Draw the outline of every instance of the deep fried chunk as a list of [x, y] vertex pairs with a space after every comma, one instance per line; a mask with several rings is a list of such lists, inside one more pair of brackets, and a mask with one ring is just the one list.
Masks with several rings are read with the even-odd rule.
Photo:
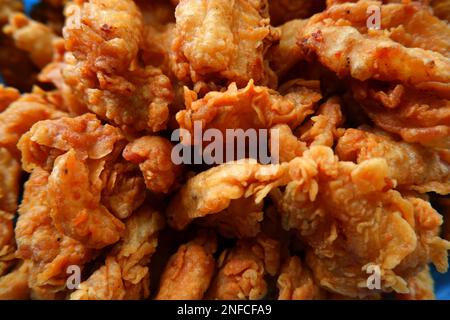
[[450, 193], [450, 164], [440, 157], [439, 152], [430, 148], [426, 148], [417, 144], [410, 144], [405, 142], [397, 141], [385, 133], [372, 130], [365, 131], [354, 129], [348, 129], [340, 139], [336, 148], [336, 153], [341, 160], [354, 161], [359, 163], [372, 158], [384, 158], [388, 165], [389, 173], [389, 177], [395, 180], [400, 187], [415, 190], [423, 193], [428, 192], [436, 192], [442, 194], [446, 194]]
[[270, 128], [275, 125], [283, 123], [288, 124], [291, 128], [295, 128], [309, 115], [313, 113], [313, 109], [315, 105], [322, 97], [317, 88], [309, 88], [301, 84], [291, 87], [286, 94], [282, 96], [276, 92], [264, 87], [254, 85], [253, 81], [250, 81], [244, 89], [238, 89], [235, 84], [231, 84], [226, 92], [210, 92], [203, 98], [197, 100], [196, 94], [192, 91], [185, 91], [186, 110], [180, 111], [177, 115], [177, 120], [181, 128], [187, 129], [192, 132], [196, 121], [201, 122], [204, 129], [211, 128], [219, 129], [224, 134], [227, 128], [239, 128], [243, 129], [254, 128]]
[[138, 164], [144, 177], [148, 189], [154, 192], [161, 193], [168, 193], [175, 185], [177, 179], [181, 173], [181, 167], [174, 164], [172, 158], [172, 144], [165, 138], [154, 136], [144, 136], [129, 143], [123, 151], [123, 157], [127, 160], [133, 163]]
[[17, 100], [9, 105], [0, 115], [0, 147], [5, 147], [15, 154], [19, 154], [16, 146], [20, 138], [24, 134], [38, 121], [50, 119], [56, 119], [65, 116], [65, 113], [60, 111], [49, 101], [44, 92], [39, 91], [29, 94], [25, 94]]
[[73, 149], [56, 159], [52, 172], [49, 178], [47, 200], [51, 209], [51, 216], [57, 229], [64, 234], [85, 244], [87, 247], [99, 249], [118, 241], [124, 229], [123, 223], [112, 215], [100, 202], [101, 197], [99, 187], [99, 165], [94, 162], [92, 168], [86, 163], [78, 159], [75, 151]]
[[266, 0], [258, 0], [254, 1], [244, 0], [231, 1], [225, 0], [182, 0], [176, 8], [176, 25], [177, 35], [173, 43], [174, 57], [174, 72], [180, 80], [196, 82], [201, 81], [207, 82], [216, 79], [220, 80], [225, 79], [227, 83], [236, 82], [239, 87], [245, 86], [251, 78], [258, 84], [267, 84], [270, 80], [270, 72], [265, 65], [264, 56], [267, 47], [276, 36], [271, 30], [268, 17]]
[[450, 148], [450, 100], [449, 98], [442, 98], [426, 90], [418, 90], [400, 85], [394, 85], [387, 88], [380, 88], [375, 84], [354, 82], [352, 86], [353, 97], [359, 102], [369, 117], [380, 127], [387, 131], [401, 136], [403, 140], [414, 143], [418, 143], [428, 146], [444, 148]]
[[65, 117], [57, 120], [42, 121], [34, 125], [29, 132], [22, 136], [18, 145], [22, 155], [22, 165], [25, 170], [30, 172], [36, 167], [40, 167], [45, 169], [51, 171], [56, 157], [72, 149], [76, 152], [78, 157], [83, 160], [89, 159], [96, 160], [102, 159], [113, 153], [116, 147], [120, 146], [124, 139], [120, 131], [116, 128], [109, 125], [104, 125], [92, 114], [87, 114], [74, 118], [69, 118]]
[[67, 268], [72, 265], [77, 266], [82, 270], [85, 263], [91, 259], [93, 252], [78, 241], [66, 236], [58, 231], [54, 226], [50, 213], [50, 209], [47, 202], [48, 194], [47, 188], [49, 173], [39, 168], [35, 168], [29, 179], [25, 185], [24, 198], [19, 209], [20, 214], [16, 228], [16, 238], [18, 247], [17, 256], [26, 261], [30, 262], [30, 276], [28, 282], [29, 287], [34, 291], [35, 298], [45, 297], [52, 298], [57, 294], [66, 290], [66, 282], [68, 275]]
[[156, 297], [157, 300], [197, 300], [202, 299], [209, 286], [215, 271], [215, 261], [212, 255], [216, 250], [216, 238], [214, 234], [204, 232], [186, 244], [180, 246], [177, 252], [171, 257], [166, 266], [161, 277], [159, 291]]
[[29, 299], [30, 295], [30, 290], [28, 286], [29, 269], [29, 265], [27, 263], [23, 263], [22, 265], [8, 274], [0, 278], [0, 300], [24, 300]]
[[141, 13], [134, 2], [130, 0], [97, 0], [84, 3], [80, 8], [81, 20], [81, 26], [76, 23], [76, 14], [77, 10], [73, 10], [72, 15], [67, 19], [64, 34], [66, 48], [69, 52], [66, 56], [66, 65], [63, 71], [65, 82], [87, 107], [91, 111], [117, 125], [131, 130], [156, 132], [165, 129], [169, 114], [168, 106], [173, 97], [171, 82], [159, 69], [149, 66], [143, 68], [137, 65], [137, 57], [143, 34], [143, 21]]
[[158, 242], [158, 233], [164, 226], [164, 221], [162, 216], [156, 211], [148, 207], [143, 207], [125, 221], [125, 232], [120, 242], [115, 245], [110, 253], [107, 257], [104, 265], [97, 270], [85, 281], [81, 283], [79, 288], [71, 294], [70, 299], [75, 300], [130, 300], [145, 299], [149, 296], [150, 284], [150, 277], [148, 265], [152, 256], [156, 249]]
[[223, 253], [219, 259], [219, 270], [207, 294], [207, 299], [231, 300], [246, 300], [244, 299], [255, 300], [262, 299], [267, 293], [267, 283], [265, 279], [265, 275], [275, 275], [279, 269], [280, 259], [280, 243], [261, 234], [257, 238], [239, 240], [236, 246], [232, 249]]
[[242, 160], [235, 162], [227, 163], [213, 168], [199, 174], [188, 180], [186, 184], [182, 187], [171, 201], [166, 211], [171, 226], [176, 229], [183, 229], [194, 219], [221, 212], [229, 207], [232, 200], [234, 200], [255, 195], [255, 202], [258, 203], [263, 199], [272, 188], [287, 183], [288, 164], [272, 165], [262, 165], [250, 160]]
[[29, 53], [32, 61], [37, 67], [42, 68], [52, 61], [53, 55], [53, 41], [55, 41], [59, 38], [54, 34], [52, 30], [45, 25], [41, 23], [34, 21], [21, 13], [13, 14], [9, 19], [9, 24], [4, 29], [5, 33], [14, 39], [15, 45], [19, 48]]
[[292, 256], [286, 260], [282, 267], [277, 280], [277, 286], [279, 291], [278, 296], [278, 300], [310, 300], [323, 298], [324, 296], [317, 284], [315, 283], [310, 270], [302, 263], [300, 258], [296, 256]]

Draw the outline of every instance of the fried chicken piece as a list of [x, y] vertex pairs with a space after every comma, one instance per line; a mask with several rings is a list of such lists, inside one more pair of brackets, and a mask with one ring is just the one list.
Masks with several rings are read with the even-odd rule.
[[65, 82], [71, 89], [74, 95], [81, 98], [80, 102], [86, 105], [89, 110], [117, 125], [133, 131], [146, 131], [155, 132], [165, 129], [169, 114], [168, 104], [174, 99], [170, 81], [159, 69], [149, 66], [143, 68], [138, 65], [138, 54], [143, 35], [143, 21], [141, 13], [135, 3], [130, 0], [96, 0], [82, 4], [80, 8], [81, 20], [81, 27], [72, 21], [77, 18], [75, 9], [68, 18], [64, 30], [64, 36], [67, 52], [63, 72]]
[[100, 249], [118, 241], [124, 229], [123, 223], [112, 215], [104, 205], [100, 203], [101, 197], [99, 186], [99, 173], [104, 165], [100, 162], [87, 163], [77, 158], [76, 152], [72, 149], [57, 158], [48, 182], [48, 195], [47, 200], [51, 209], [51, 216], [56, 227], [59, 231], [68, 236], [79, 241], [90, 248]]
[[319, 108], [313, 117], [296, 131], [296, 135], [299, 136], [300, 140], [304, 142], [309, 146], [320, 146], [318, 145], [333, 147], [334, 143], [341, 133], [339, 128], [344, 124], [344, 117], [341, 110], [341, 99], [336, 96], [330, 98], [323, 104]]
[[445, 148], [450, 148], [450, 141], [448, 138], [450, 134], [450, 99], [445, 99], [433, 94], [426, 90], [417, 90], [401, 85], [390, 86], [388, 89], [379, 88], [376, 84], [355, 82], [352, 86], [353, 97], [359, 103], [370, 118], [374, 121], [376, 125], [387, 131], [401, 136], [406, 142], [417, 143], [427, 146]]
[[14, 236], [13, 219], [13, 214], [0, 210], [0, 277], [8, 272], [8, 270], [15, 262], [15, 249], [16, 249]]
[[64, 112], [60, 111], [50, 102], [46, 93], [37, 90], [32, 93], [23, 95], [17, 100], [10, 104], [4, 111], [0, 113], [0, 147], [4, 147], [6, 148], [15, 155], [20, 154], [16, 146], [20, 138], [24, 134], [36, 123], [42, 120], [55, 119], [62, 117], [66, 115]]
[[17, 209], [20, 177], [21, 171], [19, 162], [15, 159], [7, 149], [0, 148], [0, 276], [6, 273], [8, 269], [12, 266], [15, 261], [15, 257], [14, 253], [16, 248], [15, 244], [13, 224], [13, 218]]
[[280, 243], [261, 234], [255, 238], [239, 240], [237, 244], [233, 249], [224, 251], [219, 259], [219, 270], [212, 283], [206, 295], [206, 299], [231, 300], [254, 300], [263, 299], [267, 293], [268, 287], [265, 278], [266, 275], [274, 276], [278, 271], [280, 262]]
[[241, 161], [226, 163], [208, 170], [200, 173], [188, 180], [186, 184], [180, 189], [170, 202], [166, 212], [169, 223], [174, 229], [180, 230], [185, 228], [192, 220], [221, 212], [229, 207], [232, 200], [255, 196], [255, 203], [260, 203], [270, 190], [276, 187], [287, 183], [289, 167], [287, 163], [276, 165], [262, 165], [252, 160], [241, 160]]
[[270, 20], [272, 25], [279, 25], [294, 19], [302, 19], [307, 18], [317, 12], [322, 11], [325, 7], [325, 0], [317, 0], [313, 1], [305, 0], [269, 0], [269, 6]]
[[53, 53], [53, 41], [55, 41], [59, 38], [54, 34], [52, 30], [45, 25], [41, 23], [34, 21], [21, 13], [16, 13], [18, 14], [11, 15], [9, 19], [9, 24], [4, 27], [4, 32], [14, 39], [15, 45], [19, 48], [30, 54], [31, 59], [36, 66], [41, 69], [42, 68], [52, 61]]
[[173, 146], [167, 139], [155, 136], [144, 136], [129, 143], [123, 151], [123, 157], [127, 160], [135, 164], [138, 164], [143, 175], [148, 189], [157, 193], [167, 193], [173, 189], [182, 170], [180, 166], [173, 163], [171, 154]]
[[306, 260], [318, 284], [326, 289], [346, 296], [362, 298], [375, 293], [366, 286], [368, 276], [365, 272], [369, 266], [374, 265], [380, 268], [382, 281], [381, 286], [382, 291], [408, 292], [405, 279], [419, 271], [431, 260], [442, 273], [447, 269], [447, 252], [450, 248], [450, 243], [438, 237], [442, 218], [426, 201], [416, 198], [406, 198], [396, 191], [392, 190], [393, 183], [388, 177], [388, 167], [385, 159], [375, 158], [356, 164], [338, 161], [330, 148], [320, 146], [312, 148], [290, 163], [293, 181], [288, 184], [284, 192], [279, 191], [272, 193], [282, 215], [283, 226], [286, 230], [295, 229], [302, 240], [309, 245]]
[[265, 87], [255, 86], [251, 79], [245, 88], [239, 90], [235, 84], [231, 84], [225, 92], [210, 92], [203, 98], [198, 100], [194, 91], [185, 90], [186, 110], [178, 112], [176, 117], [180, 127], [192, 133], [195, 121], [201, 121], [203, 129], [214, 128], [219, 130], [224, 134], [228, 128], [254, 129], [269, 128], [282, 123], [294, 128], [300, 124], [307, 116], [313, 113], [314, 106], [322, 98], [317, 88], [312, 89], [299, 85], [292, 88], [283, 96]]
[[4, 211], [6, 212], [13, 213], [17, 210], [17, 206], [19, 190], [19, 183], [21, 171], [20, 164], [6, 148], [0, 148], [0, 211]]
[[336, 148], [336, 153], [342, 161], [353, 161], [359, 163], [372, 158], [381, 158], [385, 159], [388, 165], [389, 177], [396, 180], [396, 182], [399, 187], [418, 191], [422, 193], [429, 192], [436, 192], [442, 194], [450, 194], [450, 164], [441, 158], [438, 151], [430, 148], [426, 148], [417, 144], [412, 144], [401, 141], [397, 141], [383, 132], [372, 130], [347, 129], [344, 135], [340, 138]]
[[300, 258], [296, 256], [292, 256], [286, 260], [282, 267], [277, 280], [277, 286], [279, 291], [278, 296], [278, 300], [307, 300], [320, 299], [324, 298], [324, 295], [320, 288], [314, 282], [311, 272], [302, 262]]
[[20, 98], [20, 94], [18, 90], [14, 88], [10, 87], [4, 87], [6, 86], [0, 84], [0, 112], [2, 112], [13, 102], [19, 99]]
[[[388, 36], [393, 40], [409, 48], [420, 48], [437, 52], [450, 58], [450, 27], [443, 21], [434, 16], [427, 6], [422, 5], [416, 1], [412, 2], [394, 3], [384, 5], [379, 1], [363, 0], [356, 3], [347, 3], [333, 6], [313, 18], [315, 20], [322, 20], [330, 18], [335, 21], [344, 20], [349, 22], [362, 33], [368, 33], [367, 24], [368, 18], [370, 14], [370, 8], [376, 7], [381, 10], [380, 19], [380, 28], [384, 34]], [[377, 32], [371, 29], [372, 34]]]
[[[275, 150], [271, 150], [271, 155], [278, 153], [279, 162], [288, 162], [292, 160], [297, 157], [300, 157], [307, 149], [307, 144], [299, 139], [292, 131], [288, 125], [284, 124], [274, 126], [271, 131], [275, 130], [278, 132], [279, 146], [273, 145]], [[270, 145], [272, 149], [272, 142]]]
[[215, 271], [215, 261], [213, 255], [217, 248], [216, 237], [213, 233], [204, 232], [188, 243], [181, 245], [175, 254], [171, 256], [162, 274], [159, 287], [159, 291], [155, 300], [201, 300], [209, 286]]
[[314, 56], [324, 65], [341, 77], [350, 76], [362, 81], [373, 79], [384, 81], [402, 82], [404, 84], [422, 88], [426, 88], [444, 92], [448, 95], [450, 79], [450, 60], [439, 53], [419, 48], [408, 48], [382, 35], [361, 34], [356, 28], [349, 26], [336, 25], [336, 23], [327, 20], [309, 24], [301, 34], [298, 43], [305, 55], [309, 57]]
[[235, 81], [240, 88], [246, 85], [252, 78], [256, 84], [266, 84], [273, 82], [270, 70], [264, 60], [264, 54], [271, 42], [277, 39], [278, 35], [270, 28], [270, 22], [267, 11], [268, 5], [266, 0], [251, 1], [247, 0], [239, 0], [231, 2], [227, 0], [198, 1], [194, 0], [181, 0], [176, 9], [176, 29], [177, 35], [172, 45], [174, 62], [173, 71], [180, 80], [186, 81], [190, 80], [194, 83], [201, 81], [208, 82], [212, 80], [224, 81], [228, 84]]
[[92, 160], [100, 160], [105, 158], [114, 153], [120, 146], [124, 142], [124, 138], [119, 129], [109, 125], [104, 125], [92, 114], [87, 114], [74, 118], [70, 118], [66, 117], [55, 120], [40, 121], [33, 126], [30, 131], [23, 135], [18, 143], [18, 147], [22, 154], [22, 165], [25, 171], [31, 172], [34, 168], [39, 167], [43, 168], [48, 171], [52, 170], [55, 159], [59, 156], [68, 151], [73, 149], [81, 160], [91, 159]]
[[29, 265], [26, 263], [22, 263], [22, 265], [3, 277], [0, 277], [0, 300], [25, 300], [29, 299], [30, 295], [30, 290], [28, 286], [29, 270]]
[[229, 238], [244, 238], [255, 237], [261, 230], [261, 223], [264, 217], [263, 206], [263, 202], [256, 203], [254, 195], [250, 197], [232, 200], [227, 208], [220, 212], [215, 214], [208, 215], [199, 220], [199, 224], [205, 227], [212, 227], [216, 228], [222, 236]]
[[144, 180], [137, 166], [128, 162], [120, 160], [120, 161], [112, 164], [103, 171], [101, 177], [104, 182], [104, 187], [102, 190], [102, 197], [101, 201], [118, 219], [126, 219], [142, 205], [145, 200], [146, 194], [146, 188]]
[[297, 44], [297, 35], [307, 26], [308, 20], [295, 19], [287, 22], [280, 26], [278, 29], [281, 34], [280, 41], [269, 48], [267, 55], [267, 59], [270, 61], [270, 66], [277, 75], [280, 78], [284, 76], [300, 61], [304, 58], [303, 52]]
[[86, 281], [82, 282], [77, 290], [71, 294], [70, 300], [130, 300], [145, 299], [149, 296], [150, 284], [150, 277], [148, 265], [152, 256], [156, 249], [158, 242], [158, 233], [164, 226], [164, 219], [158, 212], [148, 207], [144, 206], [129, 218], [125, 221], [125, 232], [120, 242], [115, 245], [110, 253], [107, 257], [104, 265], [94, 272]]
[[47, 297], [54, 297], [59, 293], [64, 293], [66, 289], [67, 271], [68, 266], [77, 266], [82, 270], [85, 263], [92, 259], [93, 251], [87, 248], [79, 242], [59, 232], [54, 226], [47, 201], [48, 195], [48, 183], [49, 173], [39, 168], [35, 168], [31, 174], [30, 178], [25, 184], [24, 197], [19, 209], [19, 217], [16, 228], [16, 239], [18, 247], [17, 256], [30, 264], [30, 276], [28, 280], [28, 285], [34, 293], [34, 298]]
[[411, 277], [407, 280], [408, 284], [408, 287], [410, 291], [408, 294], [402, 294], [396, 295], [396, 298], [403, 300], [435, 300], [436, 298], [434, 292], [434, 282], [428, 266], [426, 268], [415, 276]]

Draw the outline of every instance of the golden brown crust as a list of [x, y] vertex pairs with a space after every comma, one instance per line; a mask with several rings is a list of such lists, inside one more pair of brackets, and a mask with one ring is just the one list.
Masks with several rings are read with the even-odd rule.
[[264, 54], [268, 46], [277, 36], [270, 28], [267, 10], [267, 0], [252, 1], [240, 0], [232, 2], [225, 0], [202, 1], [182, 0], [176, 8], [176, 25], [177, 35], [172, 45], [174, 64], [173, 71], [180, 80], [196, 82], [201, 81], [208, 82], [215, 79], [219, 81], [224, 80], [228, 83], [236, 82], [239, 87], [244, 87], [251, 78], [258, 84], [270, 83], [270, 74], [264, 61]]
[[265, 274], [276, 275], [280, 264], [279, 247], [278, 242], [263, 235], [257, 237], [252, 239], [239, 240], [236, 246], [228, 252], [224, 252], [219, 259], [219, 270], [212, 283], [206, 297], [207, 299], [230, 300], [254, 300], [263, 299], [267, 293], [268, 287], [265, 278]]
[[216, 250], [216, 238], [214, 234], [204, 233], [199, 235], [193, 240], [179, 247], [178, 251], [170, 258], [165, 268], [161, 277], [158, 294], [156, 296], [156, 300], [197, 300], [202, 299], [209, 286], [215, 271], [215, 261], [212, 255]]

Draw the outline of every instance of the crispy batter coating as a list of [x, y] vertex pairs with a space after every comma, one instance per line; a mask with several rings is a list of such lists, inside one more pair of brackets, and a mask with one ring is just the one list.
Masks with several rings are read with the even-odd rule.
[[102, 190], [102, 202], [118, 219], [126, 219], [145, 202], [146, 190], [144, 179], [136, 165], [121, 160], [106, 167], [101, 176], [104, 186]]
[[144, 136], [129, 143], [123, 151], [123, 157], [127, 160], [133, 163], [138, 164], [143, 175], [148, 189], [154, 192], [161, 193], [167, 193], [172, 190], [176, 183], [177, 179], [181, 173], [181, 167], [173, 163], [171, 155], [173, 146], [167, 139], [155, 136]]
[[320, 299], [324, 297], [324, 295], [320, 288], [315, 283], [310, 270], [303, 264], [300, 258], [296, 256], [292, 256], [286, 260], [282, 267], [277, 280], [277, 286], [279, 291], [278, 296], [278, 300], [307, 300]]
[[181, 0], [176, 9], [176, 25], [177, 35], [172, 46], [174, 63], [173, 70], [179, 80], [196, 82], [201, 81], [207, 82], [216, 79], [227, 83], [236, 82], [239, 87], [243, 87], [252, 79], [258, 84], [266, 84], [273, 82], [271, 73], [264, 60], [264, 54], [269, 44], [279, 36], [270, 27], [267, 10], [268, 5], [266, 0], [258, 0], [254, 1], [246, 0], [229, 1], [225, 0]]
[[260, 203], [270, 190], [280, 185], [286, 184], [288, 180], [288, 164], [272, 165], [262, 165], [250, 160], [244, 160], [228, 163], [212, 168], [197, 175], [188, 180], [186, 184], [181, 188], [170, 202], [166, 212], [169, 223], [172, 227], [179, 230], [185, 228], [192, 220], [221, 212], [229, 207], [232, 200], [249, 197], [255, 195], [255, 203]]
[[15, 262], [15, 249], [16, 249], [14, 236], [13, 221], [13, 214], [8, 213], [0, 210], [0, 277], [6, 273]]
[[213, 281], [211, 286], [208, 291], [206, 299], [230, 300], [254, 300], [263, 299], [267, 293], [268, 287], [264, 276], [269, 275], [273, 276], [278, 272], [280, 261], [280, 243], [261, 234], [255, 238], [238, 240], [237, 246], [228, 251], [224, 251], [219, 259], [219, 270]]
[[281, 213], [284, 229], [297, 229], [298, 235], [311, 247], [307, 251], [307, 262], [320, 286], [337, 293], [352, 297], [364, 297], [374, 293], [366, 285], [367, 276], [364, 271], [371, 265], [378, 265], [382, 273], [382, 290], [393, 290], [403, 293], [408, 291], [404, 277], [408, 277], [421, 270], [431, 260], [442, 273], [447, 269], [447, 253], [450, 243], [438, 237], [442, 218], [426, 201], [416, 198], [406, 198], [392, 188], [393, 183], [389, 180], [386, 160], [379, 158], [372, 158], [357, 165], [349, 162], [339, 162], [330, 148], [322, 147], [313, 147], [302, 156], [291, 162], [293, 181], [287, 185], [285, 191], [273, 193]]
[[21, 171], [19, 162], [15, 159], [7, 149], [0, 148], [0, 276], [4, 274], [8, 269], [14, 263], [15, 257], [14, 253], [16, 248], [15, 243], [13, 225], [13, 220], [14, 214], [17, 210], [19, 189], [20, 175]]
[[275, 125], [283, 123], [288, 124], [291, 128], [295, 128], [309, 115], [313, 113], [313, 109], [316, 103], [321, 99], [321, 95], [317, 89], [299, 85], [294, 86], [283, 96], [265, 87], [255, 86], [252, 80], [242, 89], [238, 89], [235, 84], [231, 84], [225, 92], [210, 92], [203, 98], [197, 100], [196, 94], [192, 91], [185, 90], [186, 109], [177, 113], [177, 120], [181, 128], [186, 129], [192, 132], [196, 121], [201, 121], [204, 130], [211, 128], [219, 129], [224, 134], [227, 128], [239, 128], [243, 129], [254, 128], [270, 128]]
[[204, 218], [200, 219], [199, 223], [203, 226], [216, 228], [221, 235], [228, 238], [244, 238], [255, 237], [261, 230], [261, 223], [264, 217], [263, 206], [263, 202], [256, 203], [254, 195], [250, 197], [232, 200], [227, 208], [218, 213], [205, 216]]
[[23, 95], [17, 100], [9, 105], [0, 115], [0, 147], [5, 147], [15, 154], [19, 154], [16, 146], [21, 136], [25, 133], [36, 123], [42, 120], [52, 119], [56, 119], [66, 115], [65, 113], [58, 110], [49, 100], [45, 93], [37, 91], [32, 93]]
[[55, 163], [48, 182], [48, 202], [51, 209], [51, 216], [57, 229], [66, 235], [81, 242], [90, 248], [100, 249], [118, 241], [124, 229], [123, 223], [112, 215], [106, 207], [101, 203], [100, 184], [99, 174], [103, 168], [103, 164], [95, 161], [91, 163], [87, 163], [77, 158], [76, 152], [72, 149], [71, 150], [55, 159]]
[[340, 127], [344, 124], [344, 117], [341, 110], [341, 99], [335, 96], [330, 98], [323, 104], [319, 108], [313, 117], [296, 131], [296, 135], [299, 136], [300, 140], [304, 142], [309, 146], [320, 146], [318, 145], [333, 147], [334, 143], [341, 133]]
[[41, 167], [51, 172], [55, 158], [66, 152], [73, 149], [81, 160], [91, 159], [92, 160], [100, 160], [114, 153], [115, 149], [121, 145], [124, 139], [119, 129], [109, 125], [104, 125], [92, 114], [86, 114], [75, 118], [70, 118], [66, 117], [56, 120], [40, 121], [33, 126], [30, 131], [23, 135], [19, 142], [18, 147], [22, 154], [22, 165], [25, 171], [31, 172], [36, 167]]
[[[350, 22], [352, 26], [357, 28], [361, 33], [368, 33], [367, 24], [371, 6], [380, 8], [380, 28], [384, 34], [388, 36], [393, 40], [407, 47], [414, 48], [421, 48], [438, 52], [450, 58], [450, 28], [447, 23], [434, 16], [427, 5], [423, 5], [416, 1], [412, 1], [400, 3], [383, 4], [379, 1], [363, 0], [356, 3], [346, 3], [334, 6], [314, 17], [314, 20], [321, 20], [329, 18], [333, 19], [334, 21], [343, 20]], [[372, 34], [377, 32], [371, 30]]]
[[289, 21], [277, 28], [281, 34], [281, 37], [278, 43], [273, 45], [268, 51], [267, 57], [273, 70], [280, 78], [286, 75], [286, 73], [290, 70], [300, 61], [304, 58], [302, 49], [297, 44], [297, 35], [308, 25], [308, 20], [297, 19]]
[[152, 256], [156, 249], [158, 242], [158, 233], [164, 226], [164, 219], [158, 212], [148, 207], [144, 206], [129, 218], [125, 221], [125, 233], [121, 240], [115, 245], [110, 253], [106, 258], [105, 264], [95, 271], [86, 281], [82, 282], [77, 290], [71, 294], [70, 299], [75, 300], [130, 300], [145, 299], [149, 296], [150, 284], [150, 277], [148, 265]]
[[372, 130], [368, 130], [348, 129], [340, 139], [336, 148], [336, 153], [341, 160], [352, 161], [359, 163], [372, 158], [381, 158], [385, 159], [388, 165], [389, 175], [390, 179], [395, 179], [399, 187], [415, 190], [423, 193], [428, 192], [436, 192], [442, 194], [450, 194], [450, 164], [441, 158], [438, 151], [430, 148], [426, 148], [417, 144], [412, 144], [401, 141], [397, 141], [390, 136], [383, 132]]
[[400, 294], [396, 296], [401, 300], [435, 300], [436, 298], [434, 292], [434, 282], [428, 266], [423, 270], [416, 275], [411, 277], [407, 280], [408, 284], [408, 287], [410, 291], [408, 294]]
[[[450, 0], [42, 0], [26, 17], [20, 0], [0, 0], [0, 80], [0, 141], [0, 299], [146, 300], [253, 299], [307, 300], [314, 299], [385, 299], [426, 300], [435, 298], [430, 263], [440, 272], [448, 271], [450, 243], [450, 24]], [[374, 273], [381, 278], [381, 288], [371, 288]], [[379, 20], [374, 8], [380, 9], [380, 28], [369, 26]], [[169, 139], [181, 139], [175, 146]]]
[[34, 21], [21, 13], [16, 13], [18, 14], [11, 15], [9, 19], [9, 24], [4, 27], [4, 32], [14, 39], [15, 45], [19, 48], [29, 53], [32, 61], [37, 67], [42, 68], [52, 61], [53, 55], [53, 41], [55, 41], [59, 38], [54, 34], [52, 30], [45, 25], [41, 23]]
[[2, 112], [13, 102], [20, 98], [20, 94], [18, 90], [14, 88], [10, 87], [5, 87], [4, 85], [0, 84], [0, 112]]
[[419, 143], [427, 146], [445, 148], [450, 148], [450, 104], [450, 98], [442, 98], [426, 90], [417, 90], [401, 85], [395, 85], [391, 86], [387, 89], [379, 88], [376, 84], [354, 82], [352, 86], [353, 96], [357, 102], [359, 102], [369, 117], [380, 127], [387, 131], [401, 136], [404, 141], [415, 143]]
[[193, 240], [180, 246], [178, 250], [169, 260], [162, 274], [159, 287], [159, 291], [156, 297], [157, 300], [197, 300], [202, 299], [209, 286], [215, 271], [215, 261], [213, 255], [216, 250], [216, 236], [212, 233], [205, 232], [200, 234]]
[[29, 270], [29, 263], [23, 263], [22, 265], [8, 274], [0, 278], [0, 300], [24, 300], [29, 299], [30, 295], [30, 290], [28, 286]]
[[399, 82], [413, 86], [439, 90], [448, 93], [450, 89], [450, 60], [439, 53], [419, 48], [408, 48], [382, 35], [361, 34], [357, 29], [351, 26], [343, 26], [327, 20], [309, 24], [301, 34], [298, 43], [307, 57], [315, 56], [324, 65], [341, 77], [349, 76], [362, 81], [370, 79]]
[[22, 259], [30, 263], [30, 275], [28, 281], [28, 285], [34, 292], [35, 298], [46, 297], [54, 297], [57, 293], [66, 291], [67, 268], [72, 265], [77, 266], [82, 270], [85, 263], [89, 261], [93, 255], [93, 251], [87, 248], [81, 243], [59, 232], [55, 227], [50, 214], [51, 210], [47, 202], [48, 194], [48, 183], [49, 173], [39, 168], [35, 168], [25, 186], [24, 197], [19, 209], [19, 217], [16, 228], [16, 239], [18, 247], [17, 256]]
[[21, 171], [20, 164], [6, 148], [0, 148], [0, 211], [4, 211], [6, 212], [13, 213], [17, 210], [17, 206], [19, 190], [20, 175]]
[[[284, 124], [280, 124], [273, 127], [274, 130], [278, 130], [279, 140], [279, 144], [278, 149], [271, 152], [272, 153], [278, 151], [279, 155], [279, 162], [288, 162], [292, 160], [297, 157], [301, 156], [308, 148], [306, 143], [298, 138], [292, 131], [288, 125]], [[276, 149], [278, 147], [274, 146]]]
[[143, 68], [137, 65], [137, 57], [143, 34], [143, 21], [141, 13], [135, 3], [130, 0], [97, 0], [84, 3], [80, 9], [81, 21], [77, 21], [77, 10], [73, 10], [72, 15], [68, 17], [64, 31], [65, 46], [68, 51], [66, 55], [66, 65], [63, 71], [65, 81], [75, 95], [79, 97], [89, 110], [119, 126], [134, 130], [155, 132], [166, 128], [166, 123], [169, 116], [169, 104], [173, 98], [172, 87], [170, 81], [159, 69], [149, 66]]

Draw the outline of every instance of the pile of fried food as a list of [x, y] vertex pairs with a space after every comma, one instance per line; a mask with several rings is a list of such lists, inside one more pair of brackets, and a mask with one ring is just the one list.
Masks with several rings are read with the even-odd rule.
[[[18, 0], [0, 0], [0, 71], [6, 84], [0, 87], [0, 299], [434, 299], [434, 292], [429, 263], [442, 273], [447, 271], [450, 233], [450, 37], [450, 0], [401, 1], [275, 0], [45, 0], [27, 17]], [[224, 133], [228, 129], [279, 129], [279, 164], [263, 164], [246, 159], [210, 166], [173, 163], [171, 154], [175, 144], [169, 137], [178, 127], [192, 133], [195, 121]], [[369, 28], [367, 22], [372, 8], [380, 8], [381, 28]], [[367, 280], [378, 267], [380, 284], [370, 287]]]

